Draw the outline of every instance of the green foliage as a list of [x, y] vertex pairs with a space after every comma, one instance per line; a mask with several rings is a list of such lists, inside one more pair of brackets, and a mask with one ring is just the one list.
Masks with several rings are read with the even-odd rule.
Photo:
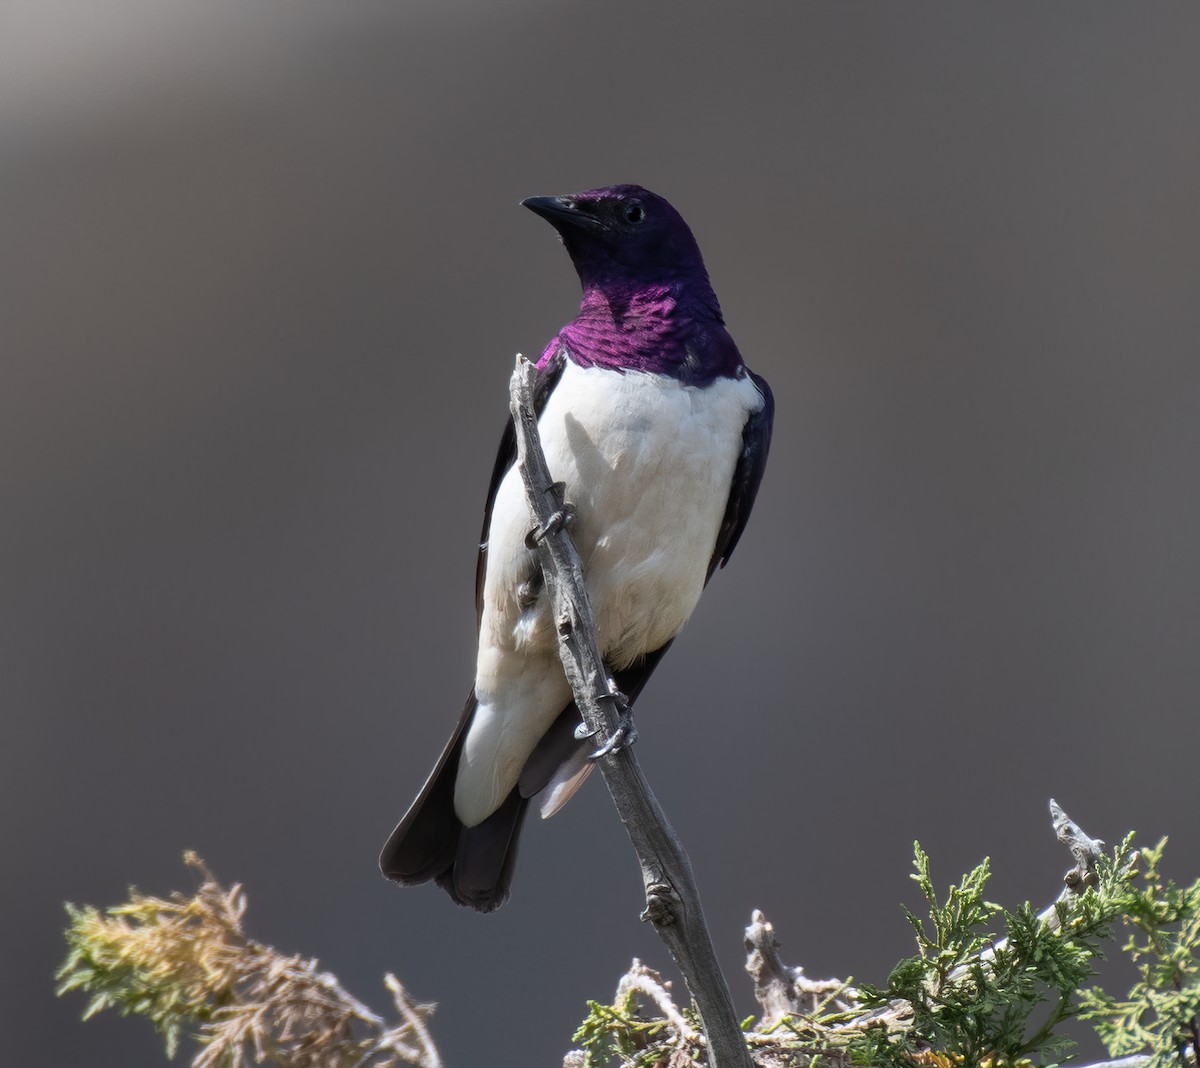
[[[926, 916], [903, 910], [915, 933], [917, 953], [897, 963], [884, 987], [840, 988], [836, 997], [815, 1001], [811, 1013], [746, 1025], [747, 1040], [757, 1064], [774, 1068], [961, 1068], [1052, 1068], [1069, 1055], [1072, 1044], [1059, 1025], [1080, 1011], [1081, 996], [1115, 921], [1124, 916], [1136, 931], [1125, 948], [1143, 962], [1142, 981], [1125, 1003], [1098, 992], [1081, 997], [1104, 1034], [1121, 1036], [1114, 1053], [1142, 1052], [1158, 1041], [1173, 1057], [1200, 999], [1195, 950], [1200, 941], [1200, 883], [1180, 891], [1157, 874], [1161, 848], [1144, 852], [1146, 889], [1135, 890], [1131, 836], [1098, 864], [1093, 885], [1077, 894], [1067, 894], [1040, 915], [1026, 903], [1010, 911], [984, 896], [991, 868], [986, 860], [941, 894], [935, 888], [928, 854], [916, 843], [914, 878], [924, 899]], [[703, 1049], [673, 1028], [663, 1016], [638, 1015], [631, 996], [619, 996], [612, 1007], [589, 1003], [589, 1015], [575, 1037], [582, 1045], [580, 1067], [649, 1068], [701, 1060]]]
[[573, 1036], [573, 1041], [579, 1044], [585, 1055], [583, 1065], [587, 1068], [599, 1068], [616, 1060], [633, 1068], [650, 1068], [661, 1060], [660, 1044], [667, 1035], [668, 1025], [665, 1019], [645, 1019], [639, 1015], [632, 994], [626, 998], [618, 997], [614, 1004], [608, 1005], [595, 1001], [588, 1000], [588, 1013]]
[[1122, 948], [1138, 965], [1139, 979], [1125, 999], [1118, 999], [1098, 987], [1084, 993], [1082, 1016], [1091, 1020], [1113, 1056], [1151, 1051], [1151, 1068], [1166, 1068], [1184, 1063], [1184, 1047], [1193, 1045], [1193, 1063], [1200, 1064], [1200, 1028], [1197, 1023], [1200, 1008], [1200, 880], [1181, 888], [1161, 874], [1165, 838], [1155, 846], [1138, 851], [1138, 878], [1123, 903], [1122, 914], [1130, 933]]
[[[933, 886], [928, 855], [915, 844], [915, 876], [928, 905], [929, 922], [904, 910], [917, 935], [918, 954], [900, 961], [883, 989], [865, 985], [859, 991], [863, 1009], [877, 1010], [900, 998], [912, 1008], [910, 1027], [865, 1032], [850, 1043], [855, 1063], [888, 1066], [912, 1065], [917, 1052], [932, 1050], [962, 1064], [989, 1063], [996, 1066], [1058, 1064], [1073, 1044], [1056, 1028], [1076, 1011], [1075, 995], [1094, 971], [1093, 964], [1123, 902], [1127, 878], [1120, 865], [1121, 850], [1101, 867], [1099, 887], [1059, 901], [1049, 915], [1041, 918], [1027, 903], [1010, 912], [983, 897], [990, 869], [986, 860], [949, 889], [943, 903]], [[1005, 938], [991, 931], [1001, 917]]]

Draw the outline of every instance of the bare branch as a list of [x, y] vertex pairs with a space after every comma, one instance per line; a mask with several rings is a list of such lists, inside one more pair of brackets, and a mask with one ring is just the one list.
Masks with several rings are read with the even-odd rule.
[[669, 984], [664, 982], [659, 974], [635, 958], [629, 970], [618, 983], [616, 998], [618, 1004], [635, 990], [652, 1001], [674, 1030], [679, 1042], [688, 1043], [697, 1040], [697, 1032], [688, 1023], [674, 1002], [669, 989]]
[[[415, 1003], [394, 974], [388, 973], [384, 981], [404, 1022], [401, 1026], [385, 1033], [379, 1040], [379, 1051], [393, 1051], [422, 1068], [442, 1068], [442, 1061], [425, 1022], [435, 1009], [436, 1005]], [[407, 1042], [410, 1037], [416, 1040], [415, 1049]]]
[[[607, 754], [597, 762], [640, 861], [646, 895], [644, 918], [651, 921], [670, 951], [699, 1010], [706, 1035], [710, 1068], [752, 1068], [752, 1063], [705, 921], [690, 862], [640, 769], [631, 747]], [[554, 483], [540, 445], [532, 399], [536, 367], [518, 355], [511, 385], [511, 405], [518, 445], [518, 464], [532, 515], [543, 536], [538, 539], [538, 551], [558, 629], [560, 657], [585, 724], [601, 738], [610, 738], [618, 727], [619, 697], [611, 686], [596, 639], [594, 623], [584, 583], [582, 563], [560, 519], [564, 512], [563, 487]]]
[[1098, 885], [1098, 877], [1096, 868], [1105, 844], [1102, 840], [1089, 838], [1053, 798], [1049, 802], [1053, 828], [1059, 840], [1068, 847], [1076, 861], [1076, 867], [1068, 871], [1064, 877], [1065, 891], [1074, 894], [1082, 893], [1085, 889]]
[[779, 945], [773, 926], [759, 909], [752, 912], [752, 921], [745, 931], [747, 958], [745, 968], [755, 982], [755, 996], [763, 1011], [759, 1030], [768, 1030], [785, 1017], [798, 1015], [811, 1016], [831, 1005], [839, 1011], [850, 1011], [856, 991], [841, 980], [810, 980], [804, 974], [803, 967], [784, 965], [778, 953]]

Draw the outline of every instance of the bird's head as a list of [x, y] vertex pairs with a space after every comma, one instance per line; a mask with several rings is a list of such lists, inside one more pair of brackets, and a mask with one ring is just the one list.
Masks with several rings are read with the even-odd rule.
[[559, 233], [585, 288], [667, 283], [694, 278], [708, 282], [698, 246], [687, 224], [668, 201], [640, 186], [627, 184], [610, 186], [564, 196], [529, 197], [521, 203], [551, 223]]

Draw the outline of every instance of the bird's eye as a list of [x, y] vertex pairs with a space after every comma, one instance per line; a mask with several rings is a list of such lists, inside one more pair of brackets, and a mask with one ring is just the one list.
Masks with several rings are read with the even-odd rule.
[[633, 202], [626, 205], [623, 210], [624, 217], [627, 222], [635, 225], [643, 222], [645, 218], [645, 211], [641, 204], [636, 202]]

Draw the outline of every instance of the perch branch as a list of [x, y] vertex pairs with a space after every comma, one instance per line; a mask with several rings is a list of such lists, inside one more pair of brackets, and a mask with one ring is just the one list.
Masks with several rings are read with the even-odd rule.
[[[707, 1042], [709, 1068], [752, 1068], [752, 1062], [705, 921], [689, 858], [644, 777], [630, 747], [605, 754], [598, 763], [620, 817], [637, 853], [647, 896], [643, 919], [649, 920], [668, 947], [699, 1010]], [[538, 552], [557, 626], [560, 658], [585, 725], [600, 739], [610, 739], [618, 727], [618, 714], [627, 710], [611, 685], [597, 642], [580, 559], [562, 521], [565, 507], [562, 485], [554, 483], [540, 445], [532, 399], [536, 368], [519, 355], [509, 391], [518, 447], [518, 465], [533, 518], [543, 535], [537, 539]]]

